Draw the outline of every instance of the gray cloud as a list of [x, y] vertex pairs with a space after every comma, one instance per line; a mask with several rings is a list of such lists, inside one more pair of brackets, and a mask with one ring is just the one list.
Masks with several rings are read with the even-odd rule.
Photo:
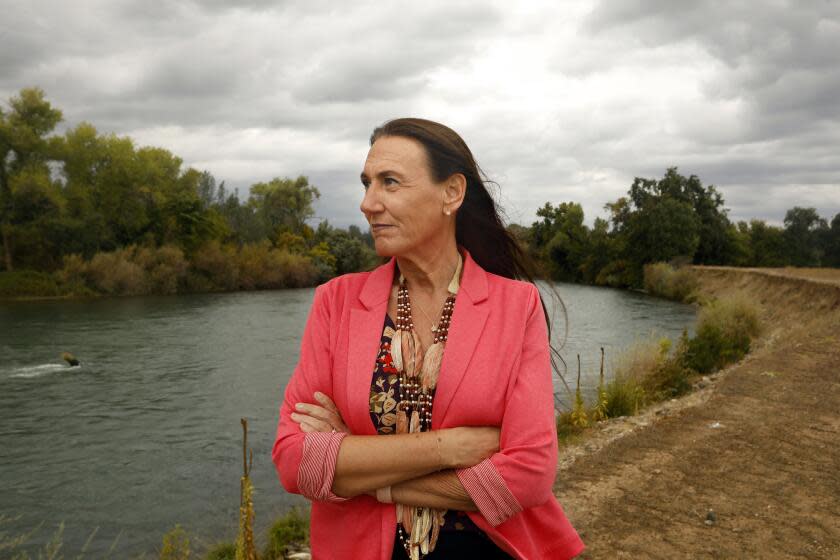
[[534, 4], [452, 2], [398, 3], [254, 0], [232, 3], [215, 0], [149, 2], [101, 0], [71, 3], [1, 0], [0, 96], [7, 98], [24, 86], [39, 85], [65, 114], [65, 128], [87, 120], [102, 131], [130, 135], [143, 144], [161, 145], [245, 192], [249, 184], [276, 176], [306, 174], [322, 191], [317, 214], [338, 225], [363, 224], [357, 176], [368, 149], [367, 140], [372, 128], [395, 116], [419, 116], [444, 122], [462, 134], [482, 165], [500, 185], [499, 197], [510, 219], [528, 224], [545, 201], [581, 201], [590, 223], [607, 202], [625, 193], [634, 176], [657, 177], [674, 164], [722, 190], [733, 218], [759, 217], [778, 223], [793, 204], [814, 205], [827, 218], [840, 211], [840, 164], [834, 153], [840, 142], [840, 60], [840, 7], [837, 2], [767, 4], [760, 10], [746, 3], [602, 2], [594, 6], [584, 2]]

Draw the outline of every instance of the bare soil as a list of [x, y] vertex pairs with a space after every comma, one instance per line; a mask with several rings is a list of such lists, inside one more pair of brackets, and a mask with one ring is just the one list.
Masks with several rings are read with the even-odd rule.
[[741, 362], [701, 381], [697, 390], [684, 398], [659, 404], [637, 417], [608, 420], [577, 444], [562, 448], [555, 493], [588, 548], [579, 558], [756, 558], [769, 559], [840, 558], [840, 271], [819, 271], [811, 280], [807, 269], [739, 269], [720, 267], [695, 267], [705, 295], [715, 297], [742, 291], [762, 303], [765, 331], [750, 354]]

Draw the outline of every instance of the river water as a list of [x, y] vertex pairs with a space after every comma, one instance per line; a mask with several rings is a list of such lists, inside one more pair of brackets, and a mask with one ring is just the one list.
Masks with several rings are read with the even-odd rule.
[[[54, 535], [63, 521], [63, 554], [73, 557], [95, 529], [86, 557], [101, 557], [112, 545], [116, 558], [148, 554], [153, 558], [164, 533], [179, 523], [190, 533], [193, 550], [220, 540], [235, 540], [242, 461], [242, 416], [249, 421], [248, 444], [253, 450], [257, 541], [263, 544], [266, 527], [293, 504], [305, 504], [307, 500], [284, 492], [270, 458], [282, 392], [298, 358], [300, 338], [314, 291], [310, 288], [264, 292], [9, 303], [0, 303], [0, 534], [15, 535], [34, 530], [26, 550], [33, 551]], [[652, 330], [673, 339], [694, 322], [694, 308], [630, 292], [566, 284], [555, 284], [567, 308], [570, 328], [562, 353], [569, 365], [568, 378], [572, 382], [577, 370], [576, 354], [580, 352], [584, 374], [581, 385], [590, 394], [597, 383], [599, 347], [606, 348], [608, 359]], [[556, 312], [552, 340], [559, 345], [563, 337], [563, 318]], [[65, 367], [59, 356], [69, 350], [81, 360], [81, 367]]]

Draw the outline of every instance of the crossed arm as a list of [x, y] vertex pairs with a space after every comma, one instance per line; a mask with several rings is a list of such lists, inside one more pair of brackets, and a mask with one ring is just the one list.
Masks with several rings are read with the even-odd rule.
[[[272, 455], [281, 483], [288, 492], [306, 495], [309, 499], [340, 502], [362, 494], [375, 494], [376, 489], [391, 485], [392, 500], [402, 504], [479, 511], [491, 525], [498, 525], [524, 509], [542, 504], [551, 498], [557, 460], [557, 445], [547, 331], [536, 286], [531, 290], [523, 341], [505, 391], [505, 407], [500, 427], [458, 427], [411, 434], [395, 434], [386, 436], [349, 434], [333, 403], [315, 395], [333, 386], [330, 347], [330, 306], [327, 284], [317, 287], [301, 344], [301, 358], [286, 389]], [[316, 416], [327, 414], [318, 409], [331, 410], [334, 424]], [[306, 403], [313, 397], [320, 405]]]
[[337, 497], [348, 498], [361, 494], [375, 495], [376, 489], [391, 485], [391, 499], [402, 504], [470, 511], [478, 509], [458, 477], [455, 469], [474, 465], [498, 450], [498, 429], [489, 427], [448, 429], [410, 434], [396, 434], [385, 437], [350, 435], [335, 404], [323, 393], [315, 392], [314, 397], [319, 404], [301, 403], [296, 405], [297, 412], [291, 414], [291, 419], [299, 423], [302, 432], [342, 432], [348, 435], [342, 438], [336, 462], [332, 491]]

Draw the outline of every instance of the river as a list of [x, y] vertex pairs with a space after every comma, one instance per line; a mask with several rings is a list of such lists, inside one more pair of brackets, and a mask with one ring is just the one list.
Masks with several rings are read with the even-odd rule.
[[[0, 534], [15, 535], [37, 528], [24, 550], [45, 544], [63, 521], [63, 553], [74, 556], [96, 528], [88, 553], [98, 558], [113, 545], [115, 557], [150, 553], [153, 557], [165, 532], [179, 523], [190, 533], [193, 550], [220, 540], [235, 540], [242, 459], [240, 417], [249, 421], [249, 445], [253, 450], [257, 542], [263, 544], [266, 527], [293, 504], [305, 504], [307, 500], [284, 492], [270, 458], [282, 392], [298, 358], [300, 337], [313, 295], [312, 288], [295, 290], [63, 301], [0, 303], [0, 517]], [[569, 337], [561, 352], [568, 363], [568, 379], [572, 382], [577, 368], [575, 355], [580, 352], [584, 368], [583, 386], [589, 395], [596, 385], [600, 346], [606, 349], [608, 361], [623, 348], [654, 330], [673, 339], [694, 322], [694, 308], [631, 292], [567, 284], [555, 284], [569, 312]], [[81, 360], [81, 367], [65, 367], [59, 356], [69, 350]], [[564, 326], [558, 311], [552, 333], [555, 344], [562, 342]]]

